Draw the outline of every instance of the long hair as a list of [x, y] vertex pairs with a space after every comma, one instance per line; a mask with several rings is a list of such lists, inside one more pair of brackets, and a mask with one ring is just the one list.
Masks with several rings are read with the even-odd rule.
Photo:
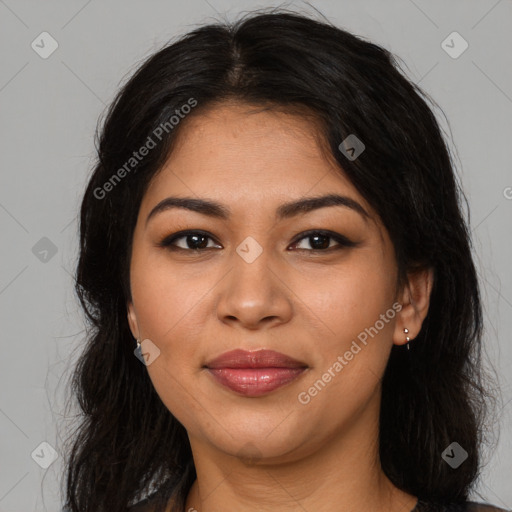
[[[428, 314], [409, 352], [394, 345], [383, 379], [379, 442], [381, 468], [397, 487], [426, 501], [441, 502], [465, 501], [478, 475], [486, 394], [482, 385], [481, 357], [482, 311], [468, 225], [463, 214], [464, 195], [459, 185], [452, 157], [426, 95], [402, 73], [396, 58], [387, 50], [328, 23], [288, 11], [278, 10], [250, 14], [233, 23], [219, 22], [199, 27], [148, 57], [118, 93], [96, 135], [97, 161], [84, 195], [80, 213], [80, 250], [76, 273], [76, 291], [88, 323], [86, 342], [71, 381], [83, 418], [73, 435], [67, 463], [66, 498], [70, 512], [121, 512], [137, 500], [156, 491], [160, 511], [172, 496], [181, 507], [196, 475], [186, 430], [165, 407], [151, 384], [146, 368], [133, 354], [135, 344], [127, 323], [127, 303], [130, 297], [129, 270], [132, 238], [141, 200], [150, 181], [170, 155], [176, 135], [187, 125], [187, 119], [220, 102], [232, 99], [256, 106], [308, 113], [320, 123], [322, 139], [339, 168], [375, 210], [388, 231], [396, 253], [400, 284], [409, 272], [428, 267], [435, 271]], [[469, 457], [455, 472], [440, 455], [454, 440], [464, 448]], [[365, 144], [365, 151], [355, 160], [347, 158], [339, 146], [352, 133]], [[155, 144], [143, 158], [134, 158], [134, 151], [148, 144], [149, 136]]]

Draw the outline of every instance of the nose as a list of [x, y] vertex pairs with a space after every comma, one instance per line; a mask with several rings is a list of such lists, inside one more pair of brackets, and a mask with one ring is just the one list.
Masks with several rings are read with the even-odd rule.
[[235, 253], [233, 257], [233, 268], [219, 286], [219, 296], [217, 304], [217, 315], [220, 321], [249, 330], [255, 330], [273, 327], [290, 321], [293, 312], [292, 293], [285, 282], [285, 273], [279, 264], [271, 261], [270, 252], [265, 250], [253, 261], [247, 260]]

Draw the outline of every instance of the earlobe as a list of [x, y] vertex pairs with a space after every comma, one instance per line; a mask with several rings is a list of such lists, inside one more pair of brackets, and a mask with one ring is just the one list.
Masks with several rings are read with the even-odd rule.
[[434, 278], [434, 272], [432, 268], [428, 268], [412, 272], [408, 276], [408, 282], [404, 287], [400, 301], [402, 308], [398, 314], [393, 337], [394, 344], [399, 345], [403, 345], [417, 337], [421, 329], [423, 321], [427, 315], [429, 307]]

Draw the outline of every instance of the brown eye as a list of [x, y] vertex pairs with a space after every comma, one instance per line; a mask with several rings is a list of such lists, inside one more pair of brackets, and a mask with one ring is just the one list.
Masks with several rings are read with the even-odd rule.
[[214, 240], [211, 236], [206, 233], [199, 231], [189, 231], [187, 232], [180, 232], [167, 237], [158, 244], [159, 246], [168, 248], [170, 250], [178, 250], [191, 251], [196, 250], [198, 251], [212, 248], [217, 246], [208, 245], [208, 240]]
[[[304, 233], [302, 233], [300, 238], [299, 238], [291, 245], [299, 250], [326, 252], [331, 249], [340, 249], [344, 247], [352, 247], [358, 245], [344, 236], [337, 233], [321, 230], [323, 231], [311, 231]], [[295, 247], [304, 240], [305, 245], [309, 245], [310, 248], [306, 247]], [[332, 246], [332, 241], [337, 242]]]

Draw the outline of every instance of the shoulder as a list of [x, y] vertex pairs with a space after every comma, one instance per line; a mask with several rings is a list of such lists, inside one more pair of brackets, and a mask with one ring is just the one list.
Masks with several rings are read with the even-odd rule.
[[154, 507], [155, 501], [156, 496], [157, 498], [157, 493], [153, 493], [153, 494], [140, 501], [128, 508], [128, 512], [154, 512], [155, 506]]
[[[156, 492], [148, 497], [139, 502], [138, 502], [127, 509], [127, 512], [155, 512], [158, 495]], [[177, 499], [171, 499], [168, 503], [165, 509], [165, 512], [175, 512], [177, 505]]]
[[489, 504], [473, 502], [458, 503], [441, 505], [423, 501], [418, 503], [418, 507], [413, 512], [512, 512], [509, 510], [497, 507]]
[[128, 512], [153, 512], [154, 507], [152, 505], [148, 499], [144, 499], [128, 508]]
[[[509, 510], [492, 506], [494, 505], [472, 502], [467, 502], [466, 504], [448, 505], [442, 507], [430, 505], [421, 509], [429, 512], [512, 512], [509, 508]], [[153, 500], [149, 499], [144, 499], [128, 509], [128, 512], [153, 512], [154, 510]]]
[[468, 511], [466, 512], [510, 512], [510, 510], [507, 511], [506, 509], [496, 507], [492, 505], [473, 502], [468, 502], [466, 510]]
[[[154, 512], [154, 505], [147, 499], [145, 499], [127, 508], [127, 512]], [[70, 508], [64, 507], [61, 512], [70, 512]]]

